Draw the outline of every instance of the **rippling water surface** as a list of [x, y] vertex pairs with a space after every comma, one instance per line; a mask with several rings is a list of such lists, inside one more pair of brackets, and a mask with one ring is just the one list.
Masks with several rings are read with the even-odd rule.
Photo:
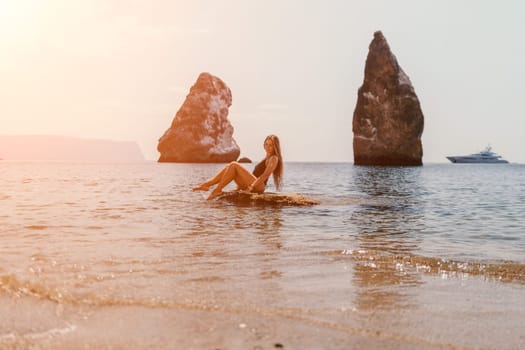
[[[525, 165], [463, 165], [441, 164], [402, 168], [361, 167], [340, 163], [287, 163], [285, 169], [285, 192], [297, 192], [321, 200], [321, 205], [309, 207], [270, 207], [238, 206], [217, 201], [206, 201], [204, 192], [191, 192], [191, 187], [209, 177], [220, 168], [220, 164], [162, 164], [152, 163], [121, 164], [14, 162], [4, 162], [0, 163], [0, 220], [2, 243], [0, 254], [0, 294], [44, 299], [56, 303], [85, 306], [131, 305], [157, 308], [216, 309], [234, 312], [238, 309], [295, 316], [318, 313], [336, 323], [345, 318], [344, 310], [411, 305], [410, 292], [391, 291], [393, 285], [417, 286], [425, 282], [421, 274], [470, 274], [496, 280], [525, 282]], [[272, 305], [266, 312], [260, 305]]]

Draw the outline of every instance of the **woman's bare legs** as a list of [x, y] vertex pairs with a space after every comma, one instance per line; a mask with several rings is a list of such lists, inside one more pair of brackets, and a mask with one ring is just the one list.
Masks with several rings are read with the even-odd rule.
[[[212, 192], [208, 198], [208, 200], [212, 199], [218, 196], [222, 193], [222, 189], [234, 180], [240, 189], [245, 189], [249, 187], [256, 179], [256, 177], [240, 164], [236, 162], [232, 162], [229, 166], [225, 167], [224, 171], [221, 171], [222, 176], [221, 177], [216, 188]], [[215, 179], [215, 177], [212, 179], [211, 180]]]
[[226, 170], [233, 164], [233, 162], [229, 164], [223, 167], [224, 168], [220, 171], [212, 178], [195, 187], [192, 188], [193, 191], [208, 191], [210, 187], [220, 182], [221, 179]]

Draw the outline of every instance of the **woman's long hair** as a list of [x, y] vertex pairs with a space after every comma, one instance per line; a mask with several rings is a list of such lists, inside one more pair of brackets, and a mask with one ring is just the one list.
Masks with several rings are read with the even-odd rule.
[[278, 137], [275, 135], [270, 135], [266, 137], [265, 141], [270, 139], [273, 145], [275, 155], [278, 157], [278, 163], [273, 173], [273, 178], [275, 186], [277, 190], [280, 190], [282, 186], [283, 164], [283, 160], [281, 152], [280, 142]]

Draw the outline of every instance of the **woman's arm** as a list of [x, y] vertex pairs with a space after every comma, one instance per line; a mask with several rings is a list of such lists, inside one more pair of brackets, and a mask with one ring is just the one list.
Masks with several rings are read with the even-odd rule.
[[257, 178], [249, 187], [250, 188], [247, 189], [251, 191], [254, 188], [258, 188], [260, 185], [265, 183], [266, 181], [276, 168], [278, 164], [278, 157], [274, 155], [268, 159], [268, 163], [265, 170], [262, 175]]

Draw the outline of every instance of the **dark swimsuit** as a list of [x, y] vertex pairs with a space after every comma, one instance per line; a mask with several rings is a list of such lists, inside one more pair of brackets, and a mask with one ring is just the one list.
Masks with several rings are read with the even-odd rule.
[[[266, 158], [264, 159], [256, 165], [252, 173], [256, 178], [260, 177], [264, 172], [266, 169]], [[265, 184], [266, 187], [268, 180], [267, 178], [264, 184]]]

